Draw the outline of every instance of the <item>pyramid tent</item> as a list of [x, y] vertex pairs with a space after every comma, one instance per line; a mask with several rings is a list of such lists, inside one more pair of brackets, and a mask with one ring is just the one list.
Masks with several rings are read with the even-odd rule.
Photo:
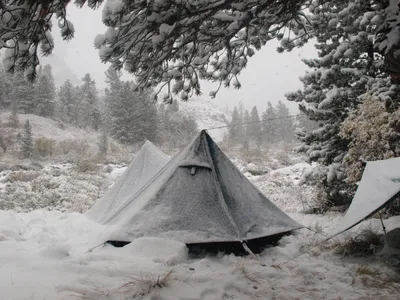
[[146, 141], [136, 156], [124, 172], [110, 189], [106, 193], [103, 197], [99, 199], [96, 204], [85, 214], [90, 218], [100, 223], [103, 223], [116, 213], [115, 212], [127, 202], [131, 200], [131, 197], [137, 193], [152, 177], [164, 167], [169, 160], [169, 157], [156, 147], [155, 145], [148, 141]]
[[139, 191], [134, 195], [108, 219], [106, 223], [112, 225], [107, 237], [109, 241], [130, 241], [143, 236], [173, 239], [188, 244], [239, 242], [285, 234], [303, 227], [288, 216], [265, 197], [233, 164], [218, 147], [206, 132], [202, 131], [194, 140], [174, 157], [162, 170]]
[[374, 214], [382, 208], [400, 196], [400, 157], [391, 159], [367, 162], [365, 169], [357, 190], [350, 206], [343, 219], [330, 237], [331, 238], [353, 227]]

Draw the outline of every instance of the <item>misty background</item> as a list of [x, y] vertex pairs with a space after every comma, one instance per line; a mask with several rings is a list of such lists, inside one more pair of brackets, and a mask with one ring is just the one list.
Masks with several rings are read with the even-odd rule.
[[[292, 114], [298, 112], [297, 103], [286, 101], [284, 94], [296, 90], [302, 87], [299, 77], [304, 74], [306, 67], [302, 62], [302, 58], [316, 57], [316, 51], [310, 42], [303, 47], [294, 49], [291, 53], [277, 53], [276, 48], [280, 42], [271, 41], [250, 59], [247, 67], [241, 74], [239, 78], [242, 85], [241, 89], [237, 90], [233, 88], [221, 88], [215, 99], [211, 99], [209, 92], [214, 90], [219, 86], [215, 83], [203, 81], [201, 99], [211, 101], [220, 107], [230, 109], [242, 102], [245, 108], [250, 110], [253, 106], [257, 106], [263, 112], [267, 107], [268, 100], [275, 106], [281, 99], [289, 108]], [[41, 65], [50, 64], [58, 87], [68, 78], [72, 84], [80, 84], [83, 77], [86, 73], [90, 73], [101, 92], [105, 87], [105, 72], [110, 65], [101, 62], [98, 53], [93, 44], [95, 36], [105, 32], [106, 28], [102, 22], [102, 7], [92, 10], [86, 7], [80, 9], [71, 4], [68, 10], [69, 18], [73, 23], [76, 30], [74, 38], [70, 41], [63, 41], [59, 34], [59, 30], [55, 22], [53, 33], [55, 48], [52, 55], [42, 58]], [[132, 75], [125, 72], [122, 80], [129, 80], [133, 79]]]

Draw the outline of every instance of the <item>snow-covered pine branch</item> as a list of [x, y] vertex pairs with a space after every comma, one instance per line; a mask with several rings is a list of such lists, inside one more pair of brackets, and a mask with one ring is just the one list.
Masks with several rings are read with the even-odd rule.
[[[74, 34], [74, 26], [67, 18], [67, 5], [71, 0], [23, 0], [19, 1], [9, 0], [2, 0], [0, 3], [0, 49], [6, 48], [3, 60], [5, 69], [8, 71], [20, 70], [25, 71], [26, 78], [31, 81], [35, 79], [36, 75], [36, 68], [39, 64], [38, 51], [45, 55], [49, 55], [52, 51], [54, 47], [54, 42], [51, 33], [53, 15], [57, 18], [58, 24], [62, 37], [66, 40], [71, 39]], [[76, 0], [75, 4], [82, 6], [87, 2], [88, 7], [96, 8], [103, 0]]]
[[[213, 0], [157, 0], [137, 1], [107, 0], [103, 9], [103, 23], [109, 27], [105, 33], [97, 36], [95, 40], [102, 61], [111, 63], [115, 67], [119, 69], [123, 68], [134, 75], [142, 87], [168, 86], [168, 94], [164, 100], [171, 101], [173, 94], [179, 94], [184, 101], [193, 93], [201, 93], [199, 79], [205, 79], [218, 82], [222, 85], [240, 87], [237, 76], [246, 66], [249, 58], [269, 40], [276, 38], [282, 42], [279, 51], [290, 50], [305, 43], [313, 34], [318, 24], [305, 12], [317, 12], [320, 8], [332, 7], [349, 2], [342, 0]], [[52, 27], [52, 17], [56, 16], [63, 39], [72, 39], [75, 30], [71, 21], [67, 19], [67, 5], [71, 0], [1, 0], [0, 5], [0, 48], [7, 48], [4, 57], [5, 69], [12, 71], [16, 69], [24, 70], [27, 78], [33, 80], [36, 75], [36, 67], [39, 63], [38, 52], [39, 48], [45, 55], [52, 52], [54, 45], [50, 32]], [[398, 53], [399, 27], [398, 0], [389, 0], [376, 9], [385, 10], [384, 16], [367, 21], [382, 27], [378, 48], [384, 51], [385, 55], [397, 57]], [[96, 8], [104, 1], [100, 0], [74, 0], [75, 5]], [[325, 19], [333, 27], [335, 19]]]
[[163, 84], [168, 86], [169, 93], [165, 97], [164, 101], [170, 101], [173, 94], [178, 95], [185, 101], [192, 93], [201, 94], [199, 79], [204, 79], [218, 82], [222, 85], [240, 87], [237, 76], [246, 66], [249, 58], [269, 40], [283, 35], [282, 31], [292, 22], [307, 23], [301, 12], [310, 1], [286, 0], [254, 0], [240, 1], [236, 0], [222, 1], [209, 0], [201, 1], [166, 1], [160, 0], [123, 2], [125, 1], [108, 0], [103, 11], [103, 21], [109, 28], [105, 34], [96, 38], [101, 59], [105, 62], [111, 62], [115, 68], [122, 68], [135, 75], [142, 87], [154, 87]]

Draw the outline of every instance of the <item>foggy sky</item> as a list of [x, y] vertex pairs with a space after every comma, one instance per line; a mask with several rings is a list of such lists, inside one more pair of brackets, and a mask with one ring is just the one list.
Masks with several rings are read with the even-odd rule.
[[[202, 82], [202, 99], [209, 99], [223, 108], [227, 107], [231, 108], [241, 101], [248, 110], [255, 105], [262, 111], [266, 109], [267, 102], [270, 101], [274, 104], [283, 99], [293, 112], [297, 111], [297, 104], [286, 101], [284, 95], [287, 92], [299, 89], [302, 85], [298, 78], [304, 74], [306, 68], [300, 59], [315, 57], [316, 52], [311, 44], [300, 49], [296, 49], [289, 53], [280, 54], [276, 52], [277, 41], [270, 41], [262, 50], [257, 52], [249, 61], [247, 68], [242, 72], [239, 79], [242, 84], [241, 90], [221, 88], [216, 98], [212, 100], [208, 94], [217, 88], [216, 84], [209, 82]], [[54, 24], [53, 35], [55, 42], [55, 48], [53, 55], [59, 60], [64, 60], [65, 68], [69, 68], [80, 80], [87, 72], [95, 79], [99, 88], [103, 89], [105, 85], [104, 81], [105, 77], [104, 73], [109, 66], [100, 62], [98, 52], [93, 45], [93, 41], [96, 35], [105, 32], [106, 28], [101, 21], [102, 8], [94, 11], [88, 8], [80, 9], [69, 3], [68, 12], [69, 20], [73, 22], [76, 31], [74, 39], [68, 42], [62, 41], [57, 24]], [[126, 74], [122, 78], [126, 80], [133, 79], [132, 75]], [[53, 61], [52, 57], [43, 61], [43, 63]]]

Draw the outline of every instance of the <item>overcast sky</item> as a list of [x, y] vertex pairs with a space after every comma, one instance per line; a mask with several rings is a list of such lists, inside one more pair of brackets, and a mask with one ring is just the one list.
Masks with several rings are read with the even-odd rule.
[[[232, 107], [241, 101], [249, 109], [256, 104], [260, 111], [265, 110], [268, 100], [275, 104], [280, 100], [285, 100], [284, 94], [289, 91], [294, 91], [302, 86], [298, 78], [305, 73], [305, 65], [301, 62], [301, 58], [316, 57], [316, 52], [310, 44], [300, 49], [296, 49], [289, 53], [280, 54], [276, 52], [277, 42], [271, 41], [265, 47], [249, 60], [248, 66], [241, 74], [239, 78], [243, 87], [239, 90], [232, 88], [228, 89], [222, 88], [214, 101], [222, 107]], [[68, 42], [61, 40], [57, 24], [54, 24], [53, 34], [55, 41], [54, 57], [43, 61], [44, 63], [52, 61], [56, 58], [65, 62], [65, 67], [70, 69], [79, 79], [86, 73], [90, 73], [100, 88], [104, 88], [104, 73], [109, 66], [101, 63], [97, 51], [93, 46], [93, 41], [96, 35], [105, 32], [106, 28], [101, 21], [101, 8], [95, 11], [86, 8], [80, 9], [69, 3], [69, 19], [73, 22], [76, 31], [74, 39]], [[202, 85], [204, 94], [200, 98], [209, 99], [208, 93], [215, 89], [216, 85], [205, 81]], [[286, 102], [294, 113], [298, 104]], [[123, 79], [131, 79], [131, 75], [125, 75]]]

